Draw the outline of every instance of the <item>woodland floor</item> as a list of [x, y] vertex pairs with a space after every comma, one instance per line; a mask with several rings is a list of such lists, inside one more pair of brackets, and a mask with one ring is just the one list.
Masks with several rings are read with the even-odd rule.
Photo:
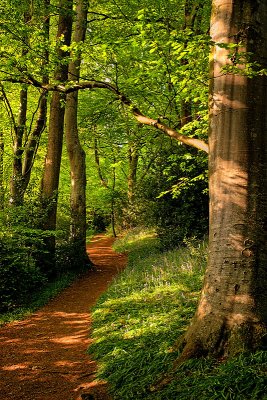
[[112, 252], [113, 239], [98, 234], [88, 246], [90, 258], [97, 267], [97, 271], [89, 271], [44, 307], [25, 320], [8, 324], [0, 329], [0, 400], [75, 400], [86, 399], [105, 400], [110, 399], [106, 392], [105, 382], [95, 381], [96, 364], [86, 352], [90, 342], [91, 317], [90, 310], [98, 298], [107, 288], [112, 279], [126, 264], [126, 256]]

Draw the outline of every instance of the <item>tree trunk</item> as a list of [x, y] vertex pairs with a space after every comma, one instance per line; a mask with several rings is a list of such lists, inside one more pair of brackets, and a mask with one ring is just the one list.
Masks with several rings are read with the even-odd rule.
[[[15, 136], [14, 140], [13, 151], [14, 156], [12, 177], [10, 185], [11, 198], [9, 202], [13, 205], [21, 205], [24, 201], [24, 196], [29, 183], [35, 155], [37, 151], [41, 135], [45, 127], [47, 111], [47, 93], [44, 92], [40, 95], [38, 103], [39, 107], [39, 111], [38, 116], [34, 130], [29, 133], [29, 138], [25, 137], [28, 107], [28, 94], [27, 89], [22, 88], [20, 92], [20, 107], [17, 125], [13, 120], [14, 124]], [[44, 20], [43, 28], [47, 41], [49, 38], [49, 8], [50, 0], [44, 0], [44, 7], [47, 12], [47, 15], [43, 16]], [[48, 50], [44, 50], [42, 66], [44, 67], [47, 65], [49, 56]], [[29, 11], [24, 14], [25, 24], [29, 23], [33, 17], [31, 12]], [[49, 79], [47, 75], [44, 75], [42, 79], [42, 84], [48, 84]], [[29, 52], [27, 47], [22, 51], [22, 55], [24, 56]], [[29, 38], [25, 36], [25, 44]]]
[[[47, 93], [41, 93], [39, 101], [39, 112], [35, 127], [27, 143], [24, 151], [25, 155], [22, 165], [22, 184], [21, 182], [22, 195], [23, 199], [30, 180], [32, 169], [34, 162], [35, 156], [37, 152], [41, 136], [46, 126], [47, 108]], [[47, 79], [43, 79], [43, 82], [47, 81]]]
[[[235, 59], [238, 60], [238, 53], [243, 51], [254, 52], [254, 60], [261, 64], [263, 68], [267, 68], [267, 3], [253, 0], [233, 0], [226, 2], [222, 0], [214, 0], [211, 27], [212, 40], [218, 44], [214, 46], [212, 62], [210, 117], [210, 157], [209, 161], [210, 181], [210, 222], [209, 261], [200, 302], [194, 318], [183, 340], [184, 349], [179, 362], [187, 358], [207, 355], [228, 357], [243, 351], [257, 349], [266, 344], [267, 322], [267, 185], [267, 118], [266, 114], [267, 102], [267, 77], [257, 76], [251, 79], [241, 74], [222, 73], [221, 67], [234, 62], [233, 57], [229, 60], [229, 51], [217, 43], [237, 43]], [[240, 70], [244, 69], [244, 65], [239, 65]]]
[[[41, 199], [44, 212], [43, 224], [42, 229], [55, 231], [56, 227], [56, 221], [57, 203], [59, 179], [62, 149], [64, 126], [65, 103], [66, 95], [58, 92], [54, 92], [51, 99], [49, 125], [47, 152], [44, 169], [41, 191]], [[58, 49], [58, 56], [60, 63], [55, 73], [55, 80], [61, 82], [67, 81], [68, 75], [68, 66], [62, 61], [69, 54], [61, 48], [65, 45], [69, 46], [71, 41], [72, 19], [72, 0], [59, 0], [59, 7], [60, 13], [58, 26], [57, 39], [61, 38], [61, 45]], [[54, 264], [55, 250], [55, 236], [53, 235], [47, 239], [46, 247], [50, 255], [48, 268], [53, 268]]]
[[[14, 137], [13, 150], [13, 156], [12, 177], [10, 183], [10, 195], [11, 193], [10, 202], [11, 205], [21, 205], [23, 201], [22, 180], [23, 182], [22, 173], [22, 166], [23, 144], [23, 140], [26, 129], [27, 114], [28, 102], [28, 88], [22, 87], [20, 91], [20, 107], [19, 111], [17, 124], [15, 124], [14, 129], [15, 133]], [[27, 11], [24, 12], [23, 19], [25, 24], [29, 23], [32, 17], [32, 16], [28, 7]], [[22, 57], [28, 54], [28, 48], [29, 47], [25, 46], [22, 51]], [[23, 38], [24, 42], [27, 43], [28, 41], [28, 37], [26, 33]]]
[[[3, 210], [4, 208], [4, 146], [3, 133], [1, 129], [0, 132], [0, 210]], [[0, 106], [1, 108], [1, 103]], [[1, 112], [0, 115], [1, 117]], [[1, 102], [1, 98], [0, 100]]]
[[[23, 197], [28, 186], [30, 180], [32, 168], [34, 163], [35, 156], [37, 152], [41, 136], [46, 126], [47, 114], [47, 92], [40, 93], [39, 102], [39, 109], [37, 121], [36, 121], [34, 130], [31, 133], [28, 141], [24, 150], [25, 154], [22, 167], [23, 187]], [[49, 12], [50, 0], [43, 0], [45, 13], [43, 17], [43, 26], [44, 36], [47, 41], [49, 40], [50, 26], [50, 16]], [[42, 65], [44, 69], [49, 63], [49, 50], [45, 49], [43, 53], [43, 60]], [[42, 82], [44, 85], [49, 83], [49, 78], [48, 74], [44, 74], [42, 78]]]
[[138, 163], [139, 156], [138, 153], [136, 146], [130, 146], [128, 150], [128, 159], [129, 171], [127, 180], [128, 186], [128, 198], [129, 204], [132, 204], [134, 199], [134, 194], [136, 183], [136, 178]]
[[[70, 238], [71, 242], [75, 245], [76, 251], [76, 260], [80, 263], [92, 264], [89, 259], [86, 250], [86, 170], [85, 153], [82, 147], [79, 139], [77, 118], [78, 106], [78, 91], [67, 95], [65, 122], [65, 131], [68, 154], [70, 163], [71, 183], [71, 215]], [[79, 0], [76, 9], [76, 20], [73, 41], [77, 43], [84, 41], [86, 31], [87, 13], [88, 5], [86, 0]], [[69, 79], [79, 81], [81, 59], [79, 58], [69, 64]]]
[[15, 206], [23, 204], [22, 183], [22, 170], [23, 140], [26, 127], [27, 113], [27, 105], [28, 101], [27, 88], [22, 88], [20, 92], [20, 107], [17, 125], [14, 127], [15, 131], [13, 149], [13, 156], [12, 177], [10, 183], [10, 193], [11, 195], [10, 200], [10, 204]]
[[[112, 177], [111, 196], [111, 226], [113, 237], [117, 238], [116, 229], [116, 221], [115, 212], [116, 200], [115, 196], [116, 178], [116, 169], [113, 165], [112, 170]], [[114, 154], [113, 156], [113, 161], [114, 165], [116, 164], [116, 159]]]

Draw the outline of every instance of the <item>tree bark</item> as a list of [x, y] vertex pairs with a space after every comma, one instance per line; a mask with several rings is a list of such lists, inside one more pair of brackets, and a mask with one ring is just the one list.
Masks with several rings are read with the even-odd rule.
[[[24, 151], [25, 153], [23, 162], [22, 166], [23, 188], [23, 196], [24, 196], [30, 180], [32, 168], [34, 163], [35, 156], [37, 152], [41, 136], [46, 126], [47, 114], [47, 91], [42, 91], [39, 98], [39, 108], [38, 117], [33, 130], [30, 134], [29, 138]], [[43, 28], [45, 39], [49, 40], [50, 26], [50, 16], [49, 12], [50, 0], [43, 0], [45, 13], [44, 18]], [[45, 69], [49, 62], [49, 50], [45, 49], [43, 53], [43, 60], [42, 65]], [[49, 76], [45, 73], [43, 76], [42, 81], [44, 85], [49, 84]]]
[[262, 67], [267, 68], [267, 3], [251, 0], [230, 0], [214, 0], [211, 27], [212, 40], [216, 43], [213, 49], [210, 106], [210, 156], [209, 163], [210, 185], [210, 221], [209, 260], [200, 302], [194, 318], [183, 340], [183, 352], [178, 362], [191, 357], [211, 355], [218, 357], [228, 357], [244, 351], [251, 351], [266, 345], [267, 321], [267, 184], [267, 118], [266, 114], [267, 100], [267, 76], [257, 76], [250, 79], [241, 73], [245, 65], [239, 65], [240, 74], [222, 73], [221, 66], [232, 65], [233, 59], [229, 59], [229, 51], [219, 44], [236, 43], [236, 57], [241, 51], [254, 52], [254, 58]]
[[[44, 215], [42, 227], [45, 230], [55, 231], [56, 227], [57, 200], [58, 196], [58, 189], [62, 149], [64, 126], [64, 120], [66, 93], [54, 92], [51, 100], [47, 151], [41, 189], [41, 200], [44, 211]], [[60, 12], [58, 26], [57, 37], [62, 42], [57, 51], [59, 61], [59, 65], [55, 73], [55, 80], [61, 82], [67, 81], [68, 77], [68, 66], [63, 62], [68, 53], [61, 48], [65, 45], [69, 46], [71, 41], [72, 23], [72, 0], [59, 0], [59, 8]], [[50, 255], [49, 264], [48, 268], [53, 269], [55, 253], [55, 236], [51, 235], [47, 240], [46, 244], [47, 250]]]
[[[65, 132], [68, 155], [69, 156], [71, 180], [71, 197], [70, 201], [71, 211], [70, 240], [75, 245], [76, 251], [76, 256], [80, 263], [91, 265], [86, 249], [86, 166], [85, 153], [79, 140], [77, 116], [78, 108], [78, 92], [67, 94], [65, 120]], [[88, 7], [87, 0], [79, 0], [76, 9], [76, 17], [75, 28], [73, 38], [74, 42], [79, 43], [84, 41], [86, 32], [87, 13]], [[79, 56], [76, 60], [71, 61], [68, 72], [69, 80], [79, 81], [80, 69], [81, 60]]]
[[[47, 106], [47, 93], [43, 90], [38, 101], [39, 108], [38, 117], [33, 131], [29, 133], [29, 137], [26, 136], [26, 126], [28, 110], [28, 88], [22, 88], [20, 92], [20, 109], [17, 123], [13, 120], [15, 135], [13, 147], [13, 165], [12, 178], [10, 184], [10, 190], [11, 194], [10, 203], [13, 205], [22, 205], [24, 201], [24, 196], [28, 186], [34, 161], [34, 158], [38, 148], [40, 138], [46, 124]], [[44, 17], [43, 31], [44, 30], [46, 39], [49, 39], [49, 17], [48, 8], [51, 0], [44, 0], [44, 8], [47, 13]], [[25, 24], [29, 23], [33, 16], [30, 10], [24, 14], [24, 20]], [[44, 50], [42, 67], [45, 67], [48, 62], [48, 50]], [[45, 85], [49, 83], [48, 75], [43, 75], [42, 84]], [[25, 56], [28, 52], [28, 48], [22, 50], [22, 56]], [[28, 39], [26, 35], [24, 39], [26, 43]]]
[[[0, 210], [3, 210], [4, 208], [4, 144], [3, 133], [1, 129], [0, 132]], [[2, 116], [1, 103], [0, 104], [0, 116]], [[2, 99], [0, 99], [0, 102], [2, 102]]]
[[[41, 93], [39, 100], [39, 111], [38, 116], [34, 130], [32, 132], [24, 150], [25, 155], [22, 164], [22, 181], [21, 185], [22, 195], [23, 199], [30, 180], [32, 169], [34, 162], [35, 156], [37, 152], [41, 136], [46, 126], [47, 110], [47, 93]], [[43, 79], [46, 80], [46, 78]]]
[[127, 181], [128, 187], [128, 192], [127, 190], [128, 196], [128, 201], [130, 206], [134, 205], [133, 204], [134, 198], [134, 194], [136, 183], [137, 171], [139, 156], [138, 152], [137, 145], [129, 145], [128, 154], [128, 161], [129, 169]]
[[[23, 203], [22, 178], [22, 166], [23, 144], [23, 140], [26, 129], [27, 114], [28, 102], [28, 87], [22, 87], [20, 91], [20, 105], [17, 124], [14, 125], [14, 131], [15, 131], [13, 147], [13, 158], [12, 175], [10, 183], [10, 205], [20, 205]], [[23, 18], [25, 25], [31, 20], [32, 16], [29, 9], [24, 12]], [[28, 48], [26, 47], [22, 49], [22, 58], [28, 53]], [[28, 37], [26, 33], [23, 38], [26, 44], [28, 41]]]
[[20, 91], [20, 108], [19, 112], [18, 121], [14, 128], [15, 131], [13, 149], [13, 158], [12, 175], [10, 183], [10, 193], [11, 195], [10, 200], [10, 204], [15, 206], [23, 204], [22, 176], [22, 170], [23, 140], [26, 127], [27, 113], [27, 105], [28, 101], [27, 88], [22, 88]]

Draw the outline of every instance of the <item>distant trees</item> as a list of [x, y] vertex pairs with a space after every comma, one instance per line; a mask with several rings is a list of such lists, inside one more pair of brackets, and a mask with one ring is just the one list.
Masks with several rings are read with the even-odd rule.
[[[1, 141], [0, 173], [1, 207], [8, 211], [6, 198], [17, 210], [17, 224], [26, 214], [28, 226], [43, 228], [41, 239], [37, 241], [40, 254], [33, 253], [44, 274], [55, 274], [55, 240], [59, 233], [70, 240], [67, 257], [73, 264], [89, 264], [86, 252], [86, 215], [100, 216], [106, 224], [109, 217], [114, 235], [116, 221], [123, 226], [132, 226], [143, 221], [155, 223], [155, 215], [151, 218], [151, 204], [146, 193], [145, 180], [153, 182], [157, 163], [164, 163], [165, 185], [156, 184], [148, 196], [159, 196], [162, 190], [171, 193], [171, 186], [178, 184], [184, 173], [183, 169], [168, 168], [163, 156], [170, 143], [169, 137], [158, 139], [159, 132], [207, 152], [208, 147], [205, 141], [207, 130], [206, 88], [203, 84], [207, 76], [208, 35], [202, 33], [208, 28], [209, 1], [192, 3], [171, 1], [163, 4], [160, 0], [141, 4], [122, 4], [117, 6], [112, 2], [87, 3], [82, 1], [60, 1], [57, 5], [47, 0], [15, 3], [8, 0], [1, 11], [1, 37], [2, 41], [0, 67], [1, 90], [5, 110]], [[172, 144], [182, 156], [186, 156], [187, 148]], [[86, 194], [86, 167], [89, 172], [89, 189]], [[69, 161], [67, 165], [65, 154], [64, 127]], [[69, 193], [70, 204], [59, 204]], [[203, 165], [195, 170], [197, 177], [203, 173]], [[191, 54], [198, 55], [199, 63], [192, 59]], [[36, 211], [34, 219], [28, 206]], [[76, 248], [75, 254], [70, 251], [71, 246]], [[102, 173], [102, 182], [96, 175]], [[191, 84], [192, 77], [196, 78], [195, 84]], [[88, 155], [85, 165], [85, 148]], [[70, 172], [70, 181], [66, 177]]]

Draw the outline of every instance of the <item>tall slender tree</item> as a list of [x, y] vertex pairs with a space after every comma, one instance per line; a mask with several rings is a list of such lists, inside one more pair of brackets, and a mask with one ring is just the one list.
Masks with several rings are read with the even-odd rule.
[[[67, 95], [66, 101], [65, 124], [65, 132], [67, 148], [70, 163], [71, 185], [70, 212], [71, 210], [70, 239], [75, 246], [76, 250], [76, 262], [90, 264], [86, 248], [86, 172], [85, 153], [79, 139], [77, 118], [78, 108], [78, 92], [74, 92]], [[78, 45], [84, 42], [86, 32], [87, 20], [88, 0], [78, 0], [76, 7], [76, 15], [75, 26], [72, 41]], [[70, 81], [79, 82], [81, 59], [80, 50], [72, 60], [69, 65], [68, 77]]]
[[[52, 96], [50, 107], [49, 129], [48, 136], [48, 144], [41, 189], [41, 199], [44, 212], [43, 224], [42, 229], [53, 231], [56, 229], [56, 221], [58, 189], [62, 150], [64, 126], [64, 121], [66, 94], [55, 91]], [[57, 47], [58, 65], [55, 72], [54, 79], [58, 82], [66, 82], [68, 78], [68, 65], [65, 58], [69, 56], [68, 47], [71, 42], [73, 4], [72, 0], [60, 0], [58, 6], [59, 14], [57, 36]], [[53, 269], [55, 250], [55, 236], [51, 235], [47, 240], [47, 249], [50, 254], [49, 263]]]
[[[24, 196], [29, 183], [34, 162], [35, 156], [37, 152], [41, 135], [46, 126], [47, 104], [47, 91], [41, 90], [39, 94], [28, 93], [28, 87], [22, 84], [19, 93], [19, 108], [17, 120], [15, 116], [14, 97], [14, 92], [17, 93], [17, 87], [10, 93], [5, 91], [4, 85], [1, 85], [1, 89], [10, 118], [13, 133], [13, 157], [12, 174], [10, 182], [10, 204], [15, 205], [22, 205], [24, 201]], [[43, 0], [41, 8], [35, 8], [33, 3], [26, 2], [22, 5], [23, 11], [22, 21], [17, 21], [23, 26], [22, 33], [22, 37], [18, 37], [12, 32], [16, 38], [18, 47], [21, 49], [21, 58], [20, 62], [14, 61], [14, 69], [26, 74], [29, 73], [29, 68], [33, 66], [32, 58], [37, 55], [39, 61], [44, 71], [48, 66], [49, 62], [47, 44], [49, 37], [49, 8], [50, 0]], [[40, 33], [38, 22], [40, 18], [42, 20], [41, 29], [41, 34], [39, 37], [41, 49], [39, 53], [33, 51], [31, 34], [34, 25], [37, 32]], [[32, 111], [31, 102], [31, 96], [38, 97], [36, 111]], [[47, 84], [49, 80], [47, 71], [42, 73], [42, 84]]]
[[[4, 140], [3, 136], [2, 127], [0, 127], [0, 210], [3, 210], [4, 206]], [[0, 118], [4, 117], [3, 116], [3, 97], [0, 97]]]
[[[10, 200], [11, 204], [18, 205], [22, 204], [23, 200], [22, 191], [22, 165], [23, 143], [23, 139], [25, 135], [26, 127], [27, 116], [28, 100], [28, 87], [22, 85], [20, 92], [20, 105], [19, 109], [18, 120], [14, 127], [13, 154], [14, 154], [13, 161], [13, 168], [11, 180], [10, 185], [11, 199]], [[28, 36], [27, 31], [24, 35], [23, 40], [25, 44], [22, 49], [22, 57], [26, 56], [28, 52]], [[29, 4], [27, 4], [27, 9], [24, 13], [23, 18], [24, 23], [27, 25], [31, 19], [31, 14]]]

